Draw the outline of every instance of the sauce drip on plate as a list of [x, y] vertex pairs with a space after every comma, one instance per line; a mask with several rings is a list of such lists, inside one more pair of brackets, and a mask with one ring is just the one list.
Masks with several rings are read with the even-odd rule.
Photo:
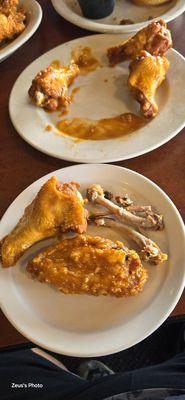
[[88, 47], [83, 47], [85, 48], [79, 47], [76, 48], [71, 51], [71, 56], [73, 60], [78, 66], [80, 69], [80, 73], [81, 75], [85, 75], [89, 73], [90, 72], [94, 71], [99, 67], [101, 66], [100, 62], [95, 58], [92, 55], [91, 49]]
[[76, 94], [80, 91], [80, 87], [75, 87], [74, 89], [73, 87], [70, 97], [71, 103], [73, 101]]
[[63, 107], [60, 114], [58, 115], [63, 116], [64, 116], [68, 114], [69, 112], [69, 108], [65, 107]]
[[[80, 91], [80, 87], [77, 87], [73, 88], [71, 93], [70, 96], [70, 102], [71, 104], [74, 100], [75, 95]], [[61, 110], [61, 111], [59, 115], [59, 116], [63, 116], [62, 117], [68, 114], [70, 110], [69, 111], [69, 106], [63, 107], [62, 105]]]
[[66, 119], [59, 121], [56, 126], [59, 131], [59, 134], [65, 134], [74, 138], [82, 140], [101, 140], [112, 139], [126, 135], [140, 128], [146, 124], [146, 122], [143, 118], [131, 113], [126, 113], [110, 118], [106, 118], [98, 120], [93, 120], [84, 118], [80, 118]]
[[52, 126], [50, 125], [46, 125], [45, 130], [48, 131], [52, 131]]
[[55, 68], [58, 69], [62, 66], [62, 63], [58, 60], [56, 59], [55, 61], [54, 59], [50, 65]]

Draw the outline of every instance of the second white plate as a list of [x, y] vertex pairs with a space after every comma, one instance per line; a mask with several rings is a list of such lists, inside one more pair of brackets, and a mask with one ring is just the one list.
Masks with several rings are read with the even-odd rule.
[[[53, 6], [57, 12], [67, 20], [71, 22], [76, 25], [89, 30], [100, 32], [113, 33], [124, 33], [133, 32], [137, 31], [142, 28], [148, 24], [148, 19], [163, 18], [168, 22], [174, 19], [180, 15], [185, 11], [185, 4], [184, 0], [174, 0], [168, 3], [158, 6], [138, 6], [127, 0], [116, 0], [114, 12], [110, 15], [108, 17], [96, 20], [88, 19], [83, 16], [81, 10], [77, 1], [73, 0], [52, 0]], [[126, 25], [120, 25], [120, 21], [124, 19], [130, 19], [135, 23]]]
[[[185, 125], [184, 105], [185, 101], [185, 59], [174, 50], [170, 50], [167, 54], [171, 64], [166, 80], [159, 90], [156, 97], [159, 105], [159, 115], [141, 129], [129, 135], [117, 139], [95, 141], [87, 140], [76, 143], [72, 138], [57, 135], [54, 128], [59, 118], [59, 112], [48, 113], [32, 104], [28, 96], [28, 90], [32, 80], [39, 71], [47, 66], [54, 60], [58, 60], [67, 65], [71, 59], [71, 51], [79, 46], [92, 48], [92, 55], [99, 60], [102, 67], [87, 75], [78, 77], [70, 90], [76, 87], [80, 87], [80, 91], [76, 94], [67, 118], [81, 117], [95, 119], [112, 117], [127, 112], [138, 113], [139, 107], [136, 101], [132, 99], [127, 86], [128, 72], [128, 62], [110, 69], [106, 56], [107, 47], [123, 42], [129, 35], [93, 35], [68, 42], [53, 49], [41, 56], [25, 69], [16, 81], [11, 93], [9, 105], [10, 116], [13, 124], [18, 133], [32, 146], [45, 153], [59, 158], [77, 162], [106, 162], [117, 161], [132, 158], [148, 152], [164, 144], [177, 134]], [[46, 131], [46, 125], [51, 125], [54, 130]]]
[[[84, 197], [87, 187], [93, 183], [99, 183], [107, 190], [122, 196], [126, 193], [139, 204], [150, 204], [164, 216], [165, 228], [163, 232], [146, 232], [161, 248], [169, 257], [168, 261], [161, 265], [146, 265], [149, 276], [148, 280], [142, 291], [138, 296], [126, 298], [113, 298], [108, 296], [64, 295], [49, 285], [33, 280], [26, 271], [26, 264], [32, 257], [46, 246], [46, 242], [41, 242], [29, 249], [23, 257], [18, 261], [16, 266], [11, 268], [2, 268], [0, 262], [0, 303], [3, 311], [12, 324], [31, 341], [54, 352], [66, 354], [73, 356], [88, 357], [100, 356], [120, 351], [136, 344], [157, 329], [172, 311], [179, 299], [184, 287], [185, 277], [185, 262], [184, 229], [182, 220], [177, 210], [171, 201], [160, 188], [143, 176], [131, 170], [111, 165], [79, 165], [59, 170], [45, 176], [32, 184], [17, 197], [6, 212], [0, 223], [0, 238], [6, 236], [15, 225], [23, 213], [24, 209], [33, 199], [43, 184], [54, 174], [61, 182], [76, 181], [81, 184], [80, 190]], [[104, 227], [90, 227], [87, 232], [93, 235], [98, 235], [115, 240], [126, 241], [121, 229], [111, 229]]]

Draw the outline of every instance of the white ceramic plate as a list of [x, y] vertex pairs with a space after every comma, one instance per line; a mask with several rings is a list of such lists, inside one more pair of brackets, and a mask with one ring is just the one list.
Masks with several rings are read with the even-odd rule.
[[[114, 353], [127, 348], [141, 341], [159, 327], [172, 311], [179, 299], [184, 287], [185, 277], [185, 240], [182, 220], [177, 210], [171, 201], [162, 190], [146, 178], [130, 170], [110, 165], [98, 165], [78, 165], [59, 170], [45, 176], [34, 183], [20, 194], [5, 213], [0, 225], [1, 237], [5, 236], [14, 226], [22, 214], [24, 209], [32, 200], [40, 188], [50, 176], [55, 175], [62, 181], [74, 180], [81, 184], [81, 191], [84, 196], [88, 185], [96, 182], [102, 184], [104, 188], [118, 194], [130, 193], [131, 197], [140, 203], [151, 204], [164, 215], [165, 227], [164, 232], [150, 232], [150, 237], [158, 243], [169, 256], [168, 262], [158, 266], [147, 265], [149, 278], [141, 294], [135, 297], [118, 299], [109, 297], [100, 297], [72, 295], [64, 295], [48, 285], [33, 280], [25, 271], [26, 262], [39, 250], [45, 247], [47, 243], [41, 243], [29, 250], [16, 266], [8, 269], [0, 269], [0, 301], [3, 312], [14, 326], [31, 341], [54, 352], [76, 356], [93, 357]], [[125, 241], [121, 229], [117, 230], [95, 227], [88, 229], [88, 233]]]
[[168, 57], [171, 63], [171, 67], [167, 75], [167, 79], [157, 92], [157, 99], [160, 111], [156, 118], [139, 130], [132, 134], [123, 137], [110, 140], [95, 141], [87, 140], [76, 143], [73, 138], [57, 135], [54, 129], [49, 132], [45, 130], [47, 125], [55, 126], [59, 119], [59, 112], [48, 113], [32, 104], [28, 96], [28, 91], [31, 81], [38, 71], [47, 66], [54, 60], [58, 59], [66, 65], [71, 59], [71, 50], [80, 46], [90, 46], [92, 53], [100, 62], [102, 67], [87, 75], [77, 78], [69, 91], [76, 87], [81, 87], [80, 91], [76, 94], [67, 118], [84, 117], [95, 119], [110, 117], [129, 112], [138, 113], [139, 105], [131, 96], [127, 87], [128, 71], [128, 63], [124, 63], [113, 68], [109, 67], [105, 56], [107, 47], [120, 43], [128, 36], [124, 35], [94, 35], [72, 41], [57, 47], [41, 56], [25, 69], [16, 82], [11, 93], [9, 105], [10, 116], [13, 124], [18, 133], [32, 146], [45, 153], [59, 158], [77, 162], [108, 162], [128, 159], [148, 152], [162, 145], [176, 135], [185, 126], [185, 115], [184, 111], [185, 97], [185, 60], [180, 54], [173, 50], [168, 51]]
[[[174, 19], [180, 15], [185, 11], [185, 4], [184, 0], [175, 0], [163, 5], [150, 7], [134, 5], [131, 1], [125, 0], [116, 0], [116, 5], [113, 13], [109, 16], [105, 18], [96, 20], [91, 20], [83, 17], [81, 10], [77, 1], [75, 0], [52, 0], [52, 3], [56, 11], [67, 20], [71, 22], [76, 25], [89, 30], [100, 32], [109, 33], [125, 33], [137, 31], [148, 24], [148, 18], [152, 16], [153, 20], [157, 18], [164, 18], [168, 22]], [[127, 25], [120, 25], [120, 21], [123, 19], [130, 19], [136, 23]]]
[[26, 27], [24, 31], [15, 39], [10, 42], [1, 49], [0, 50], [0, 62], [7, 58], [26, 42], [34, 33], [37, 29], [41, 21], [42, 17], [42, 10], [38, 2], [34, 0], [23, 0], [19, 2], [24, 8], [26, 12], [27, 19], [26, 23]]

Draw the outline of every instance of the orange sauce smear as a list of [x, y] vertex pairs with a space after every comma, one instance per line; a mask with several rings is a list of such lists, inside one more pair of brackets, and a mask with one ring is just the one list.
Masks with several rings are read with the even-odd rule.
[[69, 108], [65, 108], [63, 107], [60, 114], [58, 115], [60, 116], [64, 116], [68, 114], [69, 112]]
[[92, 55], [91, 49], [88, 47], [83, 47], [85, 48], [79, 47], [76, 48], [71, 51], [71, 56], [73, 60], [78, 66], [80, 69], [80, 73], [81, 75], [85, 75], [91, 72], [96, 70], [99, 67], [101, 67], [101, 65], [99, 61], [95, 58]]
[[[70, 102], [73, 102], [74, 100], [75, 95], [80, 91], [80, 87], [77, 87], [73, 88], [73, 89], [70, 96]], [[60, 114], [58, 115], [60, 116], [64, 116], [68, 114], [70, 110], [69, 111], [69, 106], [67, 107], [62, 106], [62, 107], [58, 109], [60, 111], [61, 110]]]
[[77, 87], [73, 88], [73, 89], [71, 93], [70, 97], [71, 103], [73, 101], [76, 94], [80, 91], [80, 87]]
[[55, 68], [58, 69], [62, 66], [61, 62], [60, 61], [56, 59], [55, 61], [54, 59], [50, 65]]
[[50, 125], [46, 125], [45, 130], [47, 131], [51, 131], [52, 130], [52, 126]]
[[64, 134], [80, 140], [103, 140], [117, 138], [128, 134], [137, 130], [146, 124], [146, 122], [143, 118], [131, 113], [126, 113], [110, 118], [106, 118], [98, 120], [85, 119], [81, 118], [65, 119], [58, 122], [56, 126], [60, 135]]

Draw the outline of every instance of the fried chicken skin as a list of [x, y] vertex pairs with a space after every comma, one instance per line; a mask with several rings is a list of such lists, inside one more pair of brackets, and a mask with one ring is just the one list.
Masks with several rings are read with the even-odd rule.
[[19, 4], [19, 0], [0, 0], [0, 13], [2, 13], [6, 15], [8, 15], [13, 12], [17, 11], [18, 6]]
[[0, 45], [6, 43], [6, 41], [9, 41], [13, 39], [21, 33], [25, 28], [25, 17], [26, 19], [25, 13], [17, 8], [19, 2], [16, 0], [0, 0]]
[[132, 95], [140, 104], [140, 108], [141, 112], [146, 118], [150, 118], [155, 117], [158, 112], [158, 108], [157, 104], [155, 100], [155, 95], [158, 88], [162, 83], [165, 79], [167, 71], [170, 65], [168, 60], [165, 56], [161, 57], [159, 56], [155, 57], [145, 51], [142, 51], [139, 57], [135, 60], [131, 62], [129, 67], [130, 73], [128, 81], [128, 85], [130, 89]]
[[52, 111], [56, 110], [60, 105], [67, 106], [70, 102], [70, 98], [68, 95], [68, 88], [73, 81], [80, 73], [79, 67], [74, 63], [72, 62], [69, 66], [65, 67], [66, 66], [56, 67], [51, 65], [44, 70], [40, 71], [33, 80], [30, 88], [28, 92], [29, 95], [35, 105]]
[[87, 235], [79, 235], [74, 238], [64, 240], [57, 244], [48, 248], [30, 261], [27, 266], [27, 271], [38, 281], [52, 284], [63, 293], [68, 294], [85, 294], [97, 296], [100, 295], [106, 295], [118, 297], [137, 295], [142, 290], [144, 285], [147, 280], [147, 271], [142, 265], [138, 254], [134, 251], [129, 249], [122, 243], [118, 241], [112, 241], [98, 236], [94, 237]]
[[1, 256], [3, 268], [13, 266], [24, 253], [24, 252], [34, 244], [44, 239], [55, 236], [61, 232], [66, 232], [71, 230], [80, 233], [85, 232], [87, 225], [86, 216], [86, 212], [84, 208], [83, 200], [81, 195], [77, 189], [77, 184], [72, 182], [63, 184], [59, 183], [56, 177], [51, 177], [42, 187], [35, 198], [29, 206], [25, 209], [24, 214], [15, 227], [1, 242]]
[[9, 41], [13, 39], [17, 36], [25, 29], [25, 25], [24, 21], [25, 19], [25, 15], [21, 12], [17, 12], [6, 15], [0, 12], [0, 44], [2, 44], [7, 41]]
[[113, 66], [121, 62], [128, 60], [133, 60], [140, 55], [140, 51], [145, 50], [154, 56], [163, 56], [170, 47], [172, 47], [172, 40], [170, 31], [167, 28], [167, 23], [162, 19], [156, 22], [152, 22], [146, 27], [141, 30], [135, 35], [126, 41], [122, 44], [108, 49], [107, 54], [109, 61], [110, 65]]

